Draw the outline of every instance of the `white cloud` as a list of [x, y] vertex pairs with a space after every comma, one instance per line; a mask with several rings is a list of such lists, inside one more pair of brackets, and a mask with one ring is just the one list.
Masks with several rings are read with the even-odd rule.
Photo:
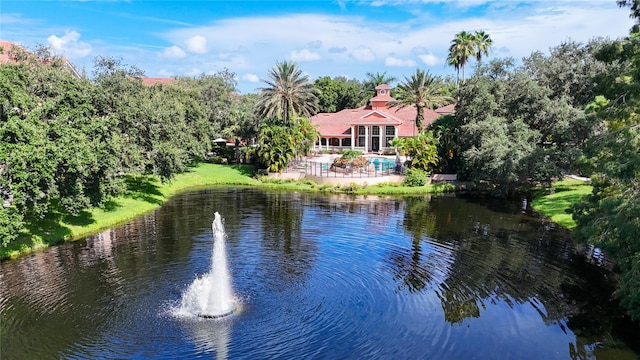
[[242, 75], [241, 79], [245, 81], [252, 82], [259, 82], [260, 80], [258, 76], [254, 74], [250, 73], [245, 73], [247, 74]]
[[193, 53], [202, 54], [207, 52], [207, 40], [204, 36], [198, 35], [189, 38], [185, 40], [185, 43], [187, 50]]
[[387, 57], [385, 60], [385, 65], [393, 67], [414, 67], [416, 66], [416, 62], [410, 59], [405, 60], [394, 57], [390, 56], [392, 57]]
[[428, 54], [422, 54], [418, 55], [418, 56], [425, 65], [429, 66], [433, 66], [442, 63], [442, 61], [435, 55], [431, 53], [426, 53]]
[[[165, 43], [177, 45], [167, 48], [162, 47], [153, 50], [133, 44], [108, 45], [109, 33], [102, 39], [92, 39], [93, 52], [123, 57], [127, 63], [139, 66], [151, 76], [156, 76], [162, 68], [175, 75], [198, 75], [205, 71], [217, 71], [227, 68], [244, 80], [241, 86], [251, 85], [248, 73], [264, 77], [277, 60], [288, 59], [304, 62], [300, 68], [314, 76], [345, 76], [362, 80], [366, 72], [387, 72], [399, 78], [410, 74], [415, 66], [431, 66], [434, 74], [454, 74], [453, 67], [444, 65], [450, 43], [456, 32], [463, 31], [485, 30], [495, 42], [487, 60], [508, 56], [519, 60], [535, 51], [545, 52], [567, 40], [585, 42], [596, 36], [609, 36], [613, 38], [627, 35], [634, 21], [628, 17], [628, 9], [620, 9], [609, 1], [533, 1], [519, 7], [509, 0], [496, 0], [488, 5], [458, 14], [453, 18], [454, 9], [446, 16], [439, 16], [415, 0], [416, 12], [399, 12], [397, 20], [380, 20], [368, 16], [366, 11], [359, 12], [351, 11], [357, 6], [352, 2], [345, 2], [345, 10], [330, 14], [281, 13], [277, 16], [254, 16], [227, 18], [209, 21], [203, 25], [179, 26], [158, 35]], [[49, 37], [51, 45], [67, 51], [73, 46], [88, 53], [92, 45], [81, 46], [79, 34], [72, 32], [67, 35]], [[28, 45], [37, 41], [21, 35], [30, 28], [3, 24], [3, 32], [17, 41]], [[61, 34], [64, 29], [49, 29], [43, 34]], [[141, 40], [137, 43], [156, 44], [151, 40]], [[466, 72], [471, 72], [475, 63], [473, 59]], [[395, 5], [394, 0], [386, 0], [386, 6]], [[304, 31], [291, 31], [299, 28], [304, 23]], [[180, 61], [168, 61], [169, 57]]]
[[185, 51], [181, 48], [175, 45], [172, 46], [167, 48], [163, 51], [163, 56], [169, 58], [183, 58], [187, 55]]
[[71, 57], [84, 57], [90, 54], [92, 50], [91, 45], [85, 42], [79, 41], [81, 34], [74, 30], [70, 31], [67, 30], [63, 36], [59, 37], [55, 35], [51, 35], [47, 38], [47, 42], [56, 53]]
[[204, 72], [197, 68], [194, 67], [184, 72], [186, 76], [198, 76], [202, 74]]
[[364, 46], [360, 46], [356, 48], [349, 54], [355, 59], [355, 60], [363, 62], [367, 62], [372, 61], [376, 59], [376, 56], [374, 52], [371, 48]]
[[301, 62], [315, 61], [320, 59], [320, 55], [307, 49], [303, 49], [300, 51], [291, 51], [290, 56], [291, 60]]
[[0, 13], [0, 23], [1, 23], [6, 26], [6, 25], [10, 24], [27, 25], [31, 25], [36, 22], [36, 21], [29, 19], [27, 19], [23, 18], [22, 14], [14, 13]]
[[218, 59], [220, 59], [222, 67], [243, 67], [246, 63], [246, 58], [242, 55], [236, 52], [228, 53], [224, 52], [218, 54]]

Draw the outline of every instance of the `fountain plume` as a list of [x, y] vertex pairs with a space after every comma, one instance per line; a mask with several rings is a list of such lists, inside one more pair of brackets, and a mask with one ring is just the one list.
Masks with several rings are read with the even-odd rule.
[[181, 308], [184, 312], [202, 317], [215, 318], [226, 316], [234, 312], [236, 305], [231, 284], [231, 278], [228, 270], [225, 245], [226, 237], [220, 214], [216, 212], [212, 223], [212, 227], [214, 240], [214, 246], [210, 271], [206, 274], [196, 279], [185, 292], [182, 299]]

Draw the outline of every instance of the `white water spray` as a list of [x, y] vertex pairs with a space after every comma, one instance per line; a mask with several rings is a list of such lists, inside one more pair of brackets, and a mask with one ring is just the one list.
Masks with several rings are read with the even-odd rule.
[[216, 211], [212, 225], [214, 240], [214, 247], [212, 257], [212, 264], [210, 272], [195, 280], [184, 293], [179, 311], [199, 316], [213, 318], [222, 317], [233, 313], [236, 308], [236, 304], [233, 293], [231, 283], [231, 278], [228, 272], [225, 245], [226, 235], [223, 226], [220, 214]]

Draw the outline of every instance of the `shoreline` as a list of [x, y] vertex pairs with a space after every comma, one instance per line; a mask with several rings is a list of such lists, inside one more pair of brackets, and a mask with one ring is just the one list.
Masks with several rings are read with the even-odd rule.
[[[249, 165], [223, 165], [203, 163], [177, 176], [170, 182], [162, 183], [156, 178], [148, 176], [137, 177], [144, 183], [140, 189], [132, 188], [125, 194], [111, 200], [102, 208], [93, 208], [81, 211], [79, 215], [51, 214], [44, 221], [29, 224], [28, 231], [22, 234], [21, 239], [0, 249], [0, 261], [13, 260], [64, 242], [75, 241], [85, 237], [97, 234], [105, 230], [124, 223], [158, 208], [174, 195], [187, 191], [216, 186], [238, 186], [261, 187], [267, 189], [275, 189], [332, 193], [346, 193], [358, 195], [403, 196], [457, 192], [461, 189], [458, 184], [444, 183], [433, 184], [422, 187], [410, 187], [387, 184], [369, 185], [346, 184], [334, 186], [311, 184], [309, 180], [305, 181], [278, 180], [264, 181], [253, 178], [253, 167]], [[532, 206], [534, 210], [562, 226], [572, 229], [575, 225], [566, 210], [591, 188], [580, 180], [563, 180], [554, 184], [554, 193], [544, 195], [540, 193], [535, 196]]]
[[377, 187], [377, 190], [372, 190], [372, 186], [359, 186], [355, 188], [351, 185], [331, 187], [306, 182], [278, 181], [261, 181], [253, 177], [253, 167], [249, 165], [223, 165], [207, 163], [202, 163], [175, 177], [168, 183], [161, 183], [157, 177], [149, 176], [134, 177], [138, 186], [128, 189], [127, 193], [108, 201], [102, 208], [92, 208], [83, 210], [76, 216], [51, 212], [44, 220], [34, 223], [29, 223], [26, 231], [21, 234], [20, 239], [0, 249], [0, 262], [16, 259], [61, 243], [73, 241], [102, 232], [107, 229], [127, 222], [158, 208], [174, 195], [187, 191], [216, 186], [243, 186], [300, 191], [339, 192], [367, 195], [404, 195], [446, 192], [450, 187], [439, 185], [432, 185], [421, 188], [393, 187]]

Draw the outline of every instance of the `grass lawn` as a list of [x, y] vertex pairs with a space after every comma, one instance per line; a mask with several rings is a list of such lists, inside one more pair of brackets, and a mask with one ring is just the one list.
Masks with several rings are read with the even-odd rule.
[[74, 216], [52, 212], [44, 219], [35, 223], [28, 224], [27, 230], [21, 234], [20, 240], [13, 242], [6, 247], [0, 247], [0, 259], [15, 258], [60, 242], [71, 240], [98, 233], [103, 230], [128, 221], [138, 216], [157, 208], [168, 199], [179, 192], [200, 187], [206, 187], [216, 185], [245, 185], [250, 186], [260, 183], [252, 177], [254, 169], [250, 166], [227, 166], [212, 164], [202, 164], [196, 167], [190, 168], [187, 172], [178, 175], [170, 182], [162, 183], [158, 178], [149, 176], [127, 177], [128, 192], [107, 202], [104, 207], [85, 210]]
[[540, 195], [536, 196], [531, 205], [538, 212], [549, 218], [553, 221], [567, 228], [573, 229], [576, 225], [571, 216], [567, 211], [571, 205], [578, 202], [582, 197], [592, 192], [592, 187], [588, 182], [571, 179], [567, 179], [555, 183], [553, 186], [553, 193], [540, 193]]

